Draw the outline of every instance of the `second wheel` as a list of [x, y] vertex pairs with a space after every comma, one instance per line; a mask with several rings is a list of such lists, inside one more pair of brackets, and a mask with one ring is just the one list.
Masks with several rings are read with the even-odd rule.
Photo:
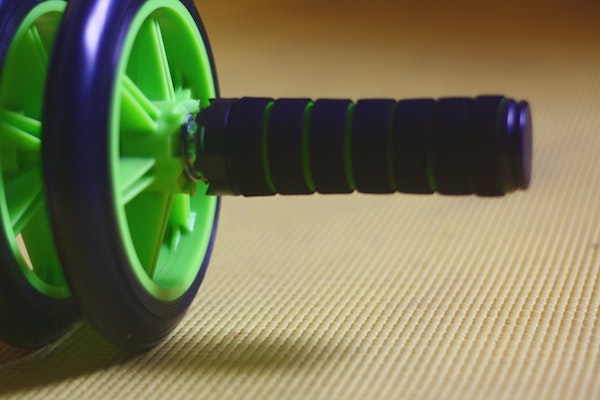
[[47, 344], [59, 338], [77, 317], [77, 311], [61, 269], [53, 244], [46, 209], [41, 170], [40, 137], [43, 92], [56, 31], [60, 23], [66, 4], [63, 0], [0, 0], [0, 339], [14, 346], [25, 348], [36, 348]]

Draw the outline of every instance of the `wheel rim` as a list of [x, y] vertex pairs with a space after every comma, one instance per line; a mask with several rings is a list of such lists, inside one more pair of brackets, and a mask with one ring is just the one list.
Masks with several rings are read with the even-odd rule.
[[180, 297], [190, 288], [199, 272], [210, 241], [217, 208], [217, 198], [205, 195], [206, 185], [193, 183], [184, 176], [185, 164], [178, 147], [182, 127], [189, 115], [197, 113], [201, 106], [207, 106], [216, 93], [208, 53], [193, 18], [181, 3], [168, 0], [151, 0], [144, 4], [134, 18], [124, 44], [116, 80], [111, 110], [110, 161], [114, 200], [119, 231], [129, 263], [137, 279], [150, 295], [162, 301], [171, 301]]
[[40, 292], [52, 298], [63, 299], [70, 295], [53, 243], [43, 191], [41, 167], [41, 121], [43, 97], [49, 58], [59, 24], [67, 3], [59, 0], [42, 2], [31, 10], [20, 25], [9, 47], [0, 79], [0, 163], [2, 170], [0, 177], [0, 209], [3, 233], [18, 265], [29, 283]]

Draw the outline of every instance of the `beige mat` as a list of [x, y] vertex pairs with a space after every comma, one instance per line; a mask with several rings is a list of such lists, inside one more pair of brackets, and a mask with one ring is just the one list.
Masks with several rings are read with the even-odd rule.
[[144, 355], [129, 356], [110, 347], [84, 322], [57, 344], [29, 355], [0, 345], [0, 397], [60, 398], [361, 399], [543, 399], [600, 398], [600, 27], [600, 8], [592, 1], [500, 3], [486, 8], [465, 2], [420, 3], [331, 1], [273, 2], [262, 0], [245, 3], [206, 1], [199, 5], [213, 41], [224, 95], [395, 97], [466, 95], [497, 92], [530, 100], [534, 114], [535, 152], [533, 184], [530, 191], [496, 199], [425, 197], [403, 195], [250, 199], [225, 199], [213, 262], [198, 297], [179, 329], [163, 345]]

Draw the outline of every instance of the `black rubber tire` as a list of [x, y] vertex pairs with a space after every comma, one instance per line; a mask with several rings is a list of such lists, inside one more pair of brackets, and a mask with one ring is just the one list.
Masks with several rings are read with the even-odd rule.
[[[190, 305], [203, 279], [213, 246], [219, 211], [219, 202], [210, 236], [210, 241], [199, 271], [193, 282], [180, 297], [172, 301], [162, 301], [146, 291], [133, 272], [119, 230], [110, 172], [110, 152], [109, 147], [111, 98], [124, 43], [132, 22], [146, 0], [86, 0], [71, 2], [59, 31], [54, 63], [51, 67], [52, 78], [45, 97], [51, 106], [45, 110], [43, 159], [45, 179], [57, 248], [69, 283], [83, 313], [105, 338], [120, 348], [131, 351], [143, 351], [157, 344], [174, 328]], [[206, 44], [216, 88], [216, 73], [213, 59], [202, 23], [192, 0], [180, 0], [192, 16]], [[85, 38], [92, 25], [94, 32], [102, 32], [92, 41]], [[102, 18], [98, 18], [98, 10], [102, 10]]]
[[[12, 346], [27, 349], [39, 348], [52, 342], [61, 337], [69, 328], [78, 315], [73, 298], [52, 298], [40, 292], [25, 278], [8, 240], [4, 234], [0, 234], [0, 340]], [[20, 24], [30, 11], [45, 0], [0, 0], [0, 74], [9, 48], [10, 44]]]

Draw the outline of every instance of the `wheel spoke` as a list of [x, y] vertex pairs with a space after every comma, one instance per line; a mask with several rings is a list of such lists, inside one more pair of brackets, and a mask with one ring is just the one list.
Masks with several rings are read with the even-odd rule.
[[45, 46], [44, 42], [41, 37], [38, 29], [35, 25], [30, 27], [28, 34], [31, 45], [35, 48], [35, 52], [38, 56], [38, 58], [46, 71], [48, 64], [48, 53]]
[[195, 213], [191, 213], [190, 196], [186, 194], [179, 194], [174, 196], [173, 203], [169, 217], [169, 227], [168, 234], [164, 242], [168, 249], [172, 251], [176, 250], [182, 236], [193, 231], [195, 220]]
[[168, 225], [169, 217], [173, 196], [171, 195], [158, 192], [146, 192], [136, 198], [126, 207], [129, 223], [129, 227], [132, 239], [134, 243], [138, 257], [141, 263], [150, 277], [153, 278], [161, 246], [164, 240]]
[[0, 113], [0, 140], [3, 146], [7, 146], [24, 151], [39, 151], [41, 143], [40, 138], [41, 126], [41, 122], [18, 113], [8, 110], [2, 110]]
[[48, 15], [44, 18], [40, 19], [35, 22], [33, 27], [37, 29], [38, 33], [45, 50], [46, 54], [50, 54], [54, 45], [54, 41], [60, 24], [61, 15], [57, 13], [53, 15]]
[[194, 215], [191, 210], [190, 195], [186, 194], [179, 194], [175, 196], [171, 212], [169, 221], [171, 225], [178, 226], [184, 232], [188, 233], [193, 230], [194, 222]]
[[119, 166], [119, 188], [123, 204], [127, 204], [146, 190], [155, 180], [155, 176], [149, 173], [155, 164], [155, 160], [150, 158], [142, 158], [126, 157], [121, 159]]
[[127, 72], [138, 84], [140, 88], [151, 100], [158, 101], [164, 100], [171, 101], [176, 100], [173, 79], [170, 68], [162, 32], [159, 22], [155, 19], [149, 18], [141, 28], [132, 53]]
[[156, 131], [157, 125], [156, 121], [160, 112], [157, 108], [134, 82], [126, 75], [123, 80], [122, 90], [120, 126], [122, 131], [127, 132], [144, 132], [151, 133]]
[[5, 182], [5, 198], [6, 196], [9, 215], [13, 229], [16, 235], [22, 231], [22, 230], [36, 213], [42, 207], [44, 202], [42, 190], [42, 186], [41, 173], [40, 169], [36, 168], [20, 174]]

